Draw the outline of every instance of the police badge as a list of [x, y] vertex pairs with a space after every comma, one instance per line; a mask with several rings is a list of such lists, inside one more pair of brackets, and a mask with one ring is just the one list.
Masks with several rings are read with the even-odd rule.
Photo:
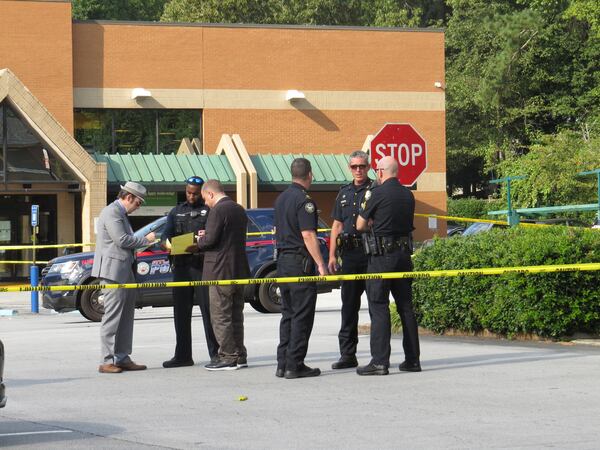
[[305, 205], [305, 211], [310, 214], [314, 213], [315, 209], [315, 207], [313, 203], [311, 202], [307, 202]]

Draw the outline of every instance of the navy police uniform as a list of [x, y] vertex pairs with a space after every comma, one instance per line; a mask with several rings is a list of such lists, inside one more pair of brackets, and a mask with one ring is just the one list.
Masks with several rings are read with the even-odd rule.
[[[297, 183], [292, 183], [277, 199], [274, 206], [275, 211], [276, 245], [278, 253], [277, 266], [277, 277], [291, 277], [311, 275], [315, 275], [315, 264], [304, 244], [301, 232], [307, 230], [317, 230], [318, 224], [317, 206], [307, 193], [303, 186]], [[317, 294], [316, 283], [284, 283], [280, 284], [282, 300], [282, 316], [280, 324], [280, 342], [277, 349], [278, 370], [288, 370], [295, 371], [303, 368], [314, 320]]]
[[[415, 204], [414, 196], [410, 190], [400, 184], [396, 178], [390, 178], [380, 185], [373, 188], [365, 194], [365, 200], [359, 215], [366, 220], [373, 219], [372, 230], [378, 250], [369, 256], [368, 273], [399, 272], [413, 271], [409, 235], [414, 229], [413, 225]], [[371, 333], [370, 342], [372, 359], [371, 363], [389, 367], [391, 328], [389, 305], [389, 295], [391, 290], [402, 324], [403, 332], [403, 345], [406, 361], [411, 364], [418, 364], [420, 354], [417, 324], [412, 301], [412, 279], [390, 279], [388, 280], [368, 280], [366, 284], [371, 320]]]
[[[336, 198], [332, 215], [333, 219], [343, 223], [343, 229], [337, 240], [337, 250], [341, 260], [341, 274], [359, 274], [367, 272], [368, 258], [365, 253], [360, 235], [356, 229], [356, 222], [366, 191], [372, 187], [372, 180], [367, 179], [364, 183], [358, 186], [353, 183], [342, 186]], [[355, 358], [358, 341], [358, 322], [361, 303], [361, 296], [365, 289], [365, 281], [360, 279], [355, 281], [343, 281], [341, 285], [341, 295], [342, 301], [340, 330], [338, 335], [341, 358], [350, 360]]]
[[[191, 324], [192, 310], [194, 303], [199, 304], [201, 312], [209, 355], [212, 360], [218, 353], [218, 344], [211, 326], [208, 290], [207, 286], [196, 286], [194, 287], [173, 287], [174, 311], [174, 322], [176, 334], [176, 347], [174, 359], [178, 361], [188, 361], [192, 359], [192, 339]], [[168, 215], [165, 230], [162, 236], [162, 240], [188, 233], [196, 233], [200, 230], [204, 230], [210, 209], [201, 201], [195, 205], [191, 205], [187, 202], [182, 203], [173, 208]], [[203, 268], [203, 253], [195, 254], [171, 256], [171, 264], [173, 275], [173, 281], [201, 281]]]

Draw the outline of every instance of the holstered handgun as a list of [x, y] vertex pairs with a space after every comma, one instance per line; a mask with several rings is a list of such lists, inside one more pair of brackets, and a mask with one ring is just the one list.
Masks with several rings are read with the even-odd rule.
[[371, 230], [362, 234], [363, 245], [364, 249], [366, 255], [377, 256], [383, 254], [381, 246], [379, 241], [374, 234], [372, 230]]
[[336, 238], [336, 248], [335, 252], [336, 258], [338, 261], [342, 258], [344, 251], [344, 245], [345, 245], [343, 236], [340, 232]]

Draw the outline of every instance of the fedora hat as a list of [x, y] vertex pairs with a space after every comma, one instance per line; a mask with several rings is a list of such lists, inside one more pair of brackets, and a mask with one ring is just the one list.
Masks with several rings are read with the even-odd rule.
[[121, 189], [139, 198], [144, 202], [147, 191], [145, 187], [137, 182], [127, 181], [125, 184], [120, 186]]

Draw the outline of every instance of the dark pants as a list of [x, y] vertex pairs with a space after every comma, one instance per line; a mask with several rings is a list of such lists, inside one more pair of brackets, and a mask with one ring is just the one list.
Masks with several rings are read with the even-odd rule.
[[237, 362], [238, 358], [246, 359], [247, 353], [244, 344], [244, 328], [243, 324], [244, 320], [243, 312], [244, 304], [244, 297], [243, 292], [245, 288], [241, 285], [231, 285], [227, 286], [209, 286], [211, 318], [216, 338], [219, 345], [218, 354], [221, 360], [229, 362]]
[[[210, 359], [218, 355], [218, 344], [211, 323], [208, 290], [207, 286], [198, 286], [196, 287], [179, 287], [173, 288], [174, 310], [174, 321], [176, 336], [176, 342], [175, 359], [183, 361], [192, 359], [192, 333], [191, 326], [192, 310], [194, 303], [194, 298], [199, 299], [199, 304], [203, 321], [205, 335]], [[173, 281], [197, 281], [202, 279], [202, 269], [188, 266], [173, 266]]]
[[[277, 356], [278, 368], [289, 370], [298, 370], [303, 364], [307, 352], [309, 339], [311, 334], [314, 320], [317, 294], [316, 283], [282, 283], [280, 286], [282, 298], [280, 329], [280, 340], [277, 350]], [[279, 277], [314, 275], [314, 265], [312, 259], [305, 272], [304, 260], [308, 257], [301, 254], [284, 252], [279, 255], [277, 263], [277, 273]]]
[[[406, 361], [415, 362], [419, 361], [420, 353], [417, 324], [412, 302], [412, 279], [390, 279], [388, 280], [368, 280], [366, 284], [371, 322], [370, 347], [371, 347], [372, 363], [389, 366], [390, 354], [391, 325], [389, 303], [390, 291], [394, 299], [402, 323], [403, 333], [403, 345]], [[402, 249], [399, 249], [384, 255], [369, 257], [368, 273], [401, 272], [412, 271], [412, 263], [410, 254]]]
[[[351, 358], [355, 356], [358, 342], [358, 331], [357, 331], [361, 301], [361, 296], [366, 288], [365, 280], [359, 280], [357, 281], [343, 281], [341, 287], [341, 297], [342, 301], [340, 330], [338, 335], [340, 352], [342, 358]], [[343, 274], [362, 274], [366, 273], [368, 266], [368, 259], [361, 247], [350, 250], [345, 250], [342, 259], [342, 265], [341, 269]]]

